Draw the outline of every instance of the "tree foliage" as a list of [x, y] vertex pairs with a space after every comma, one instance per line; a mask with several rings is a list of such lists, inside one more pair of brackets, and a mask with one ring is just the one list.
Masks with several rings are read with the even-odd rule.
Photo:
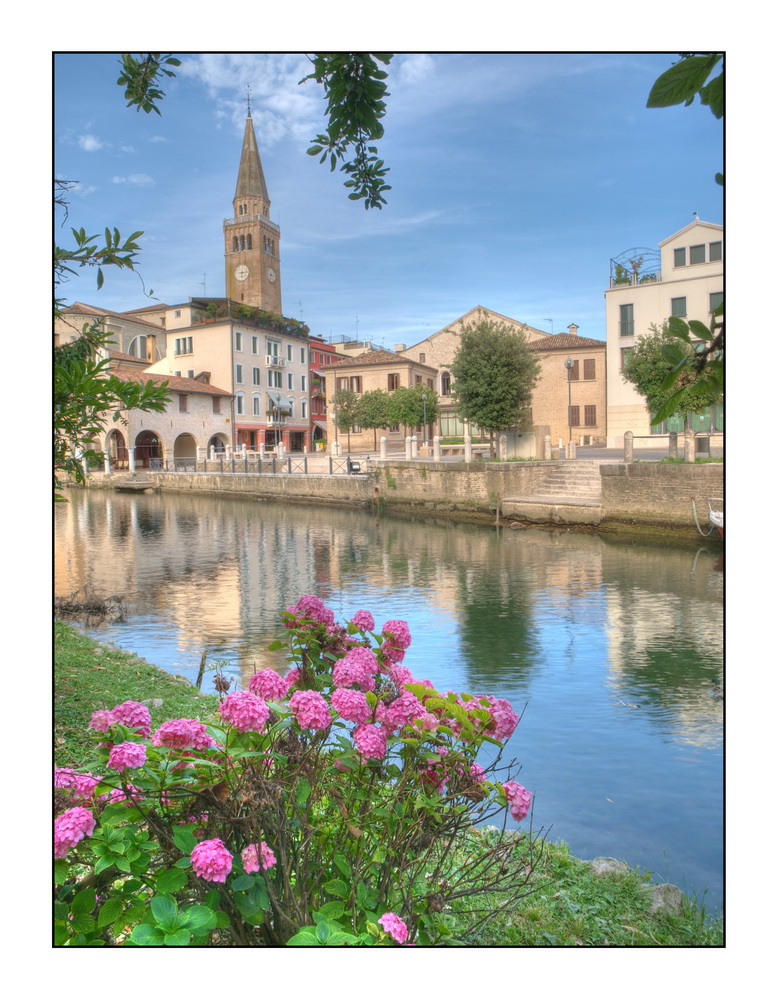
[[[621, 375], [624, 381], [631, 383], [643, 397], [652, 415], [652, 424], [658, 424], [674, 413], [679, 413], [687, 424], [689, 414], [698, 413], [719, 401], [723, 387], [710, 376], [695, 378], [691, 369], [697, 355], [691, 344], [694, 337], [707, 343], [711, 332], [698, 321], [685, 322], [674, 317], [660, 329], [653, 324], [648, 335], [641, 337], [627, 355]], [[682, 369], [675, 380], [673, 375], [677, 366]]]
[[348, 449], [350, 452], [350, 430], [357, 423], [358, 407], [358, 396], [354, 391], [348, 388], [340, 388], [333, 395], [334, 416], [336, 427], [342, 432], [347, 432]]
[[376, 389], [364, 393], [358, 397], [356, 412], [356, 420], [359, 426], [365, 429], [374, 429], [374, 446], [377, 450], [377, 429], [387, 429], [395, 422], [392, 416], [391, 405], [391, 396], [386, 392], [380, 389]]
[[533, 390], [539, 378], [540, 363], [529, 350], [527, 340], [523, 333], [517, 333], [505, 323], [490, 320], [481, 314], [480, 318], [462, 326], [459, 345], [450, 369], [455, 380], [451, 390], [460, 418], [476, 423], [493, 437], [495, 433], [513, 427], [523, 427], [527, 421]]
[[143, 110], [147, 114], [153, 111], [161, 116], [157, 103], [163, 99], [165, 94], [156, 84], [160, 76], [175, 77], [174, 73], [164, 67], [169, 65], [180, 66], [180, 60], [171, 54], [147, 53], [138, 58], [129, 53], [121, 54], [122, 72], [116, 83], [125, 87], [125, 96], [128, 107], [136, 106], [137, 111]]
[[[314, 70], [299, 83], [312, 79], [323, 85], [327, 101], [328, 126], [325, 133], [317, 135], [307, 153], [312, 156], [320, 156], [320, 163], [329, 161], [331, 171], [335, 170], [338, 162], [343, 161], [340, 168], [348, 177], [343, 186], [352, 189], [348, 196], [352, 200], [363, 200], [365, 209], [382, 207], [386, 202], [383, 193], [391, 188], [383, 182], [388, 169], [378, 155], [377, 147], [369, 144], [381, 139], [385, 131], [381, 122], [386, 110], [384, 98], [389, 96], [385, 82], [388, 73], [378, 68], [377, 61], [387, 66], [393, 55], [388, 53], [317, 53], [309, 57]], [[346, 155], [352, 155], [352, 159], [346, 161]]]
[[437, 395], [434, 389], [418, 384], [412, 387], [400, 387], [391, 393], [390, 413], [392, 417], [391, 424], [401, 424], [405, 429], [407, 435], [408, 428], [421, 427], [424, 423], [424, 394], [427, 398], [425, 403], [426, 417], [426, 424], [433, 424], [436, 420], [438, 408]]

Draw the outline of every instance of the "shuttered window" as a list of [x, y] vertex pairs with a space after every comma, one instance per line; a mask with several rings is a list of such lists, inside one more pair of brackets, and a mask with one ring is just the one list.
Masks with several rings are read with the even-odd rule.
[[579, 360], [574, 360], [572, 368], [570, 370], [570, 380], [580, 380]]
[[594, 380], [596, 377], [595, 371], [596, 363], [595, 359], [584, 359], [584, 380]]
[[596, 426], [596, 405], [586, 405], [584, 408], [584, 412], [585, 426], [588, 427]]
[[576, 405], [570, 407], [570, 426], [580, 426], [580, 407]]

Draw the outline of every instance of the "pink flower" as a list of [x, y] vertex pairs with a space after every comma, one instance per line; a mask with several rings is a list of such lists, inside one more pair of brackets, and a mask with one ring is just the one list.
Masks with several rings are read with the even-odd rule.
[[285, 675], [284, 679], [287, 685], [287, 693], [295, 686], [299, 683], [301, 675], [301, 671], [299, 667], [294, 667]]
[[364, 647], [355, 647], [348, 651], [344, 657], [338, 661], [333, 670], [332, 678], [336, 687], [350, 687], [354, 685], [366, 692], [374, 689], [375, 684], [373, 675], [379, 672], [379, 665], [376, 655], [370, 650]]
[[431, 713], [426, 711], [413, 720], [413, 726], [417, 729], [430, 732], [436, 731], [440, 724], [440, 723], [437, 717]]
[[424, 707], [412, 692], [406, 691], [388, 705], [385, 724], [393, 731], [401, 728], [408, 723], [424, 714]]
[[149, 710], [146, 706], [134, 701], [126, 701], [114, 707], [111, 713], [114, 721], [121, 724], [145, 737], [150, 735], [151, 718]]
[[287, 697], [289, 686], [288, 679], [281, 677], [273, 668], [266, 668], [252, 676], [249, 682], [248, 691], [266, 700], [273, 701], [279, 701]]
[[375, 626], [374, 617], [368, 610], [360, 610], [356, 612], [351, 620], [353, 624], [361, 631], [373, 631]]
[[510, 814], [516, 820], [520, 822], [529, 814], [532, 795], [523, 786], [514, 781], [507, 781], [503, 786], [509, 805]]
[[299, 617], [310, 619], [318, 623], [328, 625], [334, 624], [334, 613], [324, 605], [322, 601], [317, 597], [313, 595], [303, 595], [296, 604], [287, 608], [287, 611]]
[[261, 866], [265, 871], [273, 866], [278, 862], [273, 852], [263, 840], [260, 846], [261, 862]]
[[85, 837], [90, 836], [95, 828], [96, 821], [91, 811], [79, 806], [67, 810], [55, 819], [54, 828], [54, 858], [64, 858], [70, 848], [74, 846]]
[[132, 742], [124, 742], [124, 743], [116, 745], [111, 749], [107, 763], [107, 767], [119, 771], [129, 768], [134, 769], [142, 766], [146, 762], [147, 752], [145, 745]]
[[233, 857], [219, 838], [203, 841], [196, 845], [191, 854], [191, 860], [195, 874], [207, 881], [225, 883], [227, 875], [232, 871], [232, 861]]
[[331, 697], [331, 704], [341, 718], [358, 723], [364, 723], [369, 719], [371, 712], [365, 695], [362, 691], [349, 688], [336, 688]]
[[100, 796], [100, 801], [109, 805], [118, 804], [122, 802], [127, 802], [131, 805], [144, 799], [144, 795], [142, 791], [131, 784], [127, 783], [128, 796], [122, 788], [113, 789], [109, 792]]
[[386, 637], [391, 637], [393, 641], [392, 644], [400, 649], [407, 649], [411, 643], [411, 638], [408, 626], [405, 621], [397, 620], [389, 620], [383, 625], [382, 634]]
[[396, 646], [391, 639], [386, 639], [379, 648], [379, 652], [381, 653], [384, 660], [391, 664], [400, 664], [404, 659], [405, 651]]
[[329, 727], [332, 720], [327, 702], [319, 692], [311, 690], [295, 691], [289, 702], [289, 706], [299, 726], [304, 729], [323, 730]]
[[473, 763], [468, 771], [470, 776], [475, 782], [482, 783], [485, 779], [485, 770], [477, 763]]
[[103, 733], [107, 732], [114, 723], [115, 720], [112, 712], [102, 709], [94, 712], [91, 717], [90, 724], [90, 728]]
[[241, 853], [241, 858], [243, 863], [244, 869], [246, 873], [254, 873], [260, 871], [260, 866], [258, 854], [258, 848], [256, 844], [250, 844], [245, 847]]
[[357, 726], [353, 733], [353, 740], [360, 754], [363, 759], [381, 759], [385, 756], [387, 748], [386, 732], [376, 725], [367, 723]]
[[264, 700], [247, 691], [230, 693], [218, 708], [223, 721], [234, 726], [239, 732], [254, 731], [262, 732], [269, 718], [270, 711]]
[[152, 738], [153, 746], [164, 746], [176, 749], [187, 749], [204, 750], [213, 745], [213, 741], [207, 733], [205, 725], [196, 720], [182, 718], [165, 721], [155, 732]]
[[378, 922], [391, 937], [401, 945], [407, 940], [408, 932], [407, 926], [404, 921], [392, 912], [384, 913], [379, 919]]
[[416, 681], [408, 667], [396, 664], [389, 669], [389, 675], [398, 689], [409, 683]]
[[489, 700], [491, 704], [490, 711], [495, 724], [495, 728], [490, 735], [499, 740], [506, 740], [512, 735], [520, 720], [520, 718], [507, 700], [489, 696]]

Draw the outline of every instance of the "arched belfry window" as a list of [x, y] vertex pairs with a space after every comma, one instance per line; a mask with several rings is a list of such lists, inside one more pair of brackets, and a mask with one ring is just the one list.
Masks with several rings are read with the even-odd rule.
[[239, 250], [239, 242], [237, 236], [233, 237], [233, 251], [236, 252]]
[[252, 236], [249, 234], [246, 238], [246, 249], [251, 251], [252, 247]]

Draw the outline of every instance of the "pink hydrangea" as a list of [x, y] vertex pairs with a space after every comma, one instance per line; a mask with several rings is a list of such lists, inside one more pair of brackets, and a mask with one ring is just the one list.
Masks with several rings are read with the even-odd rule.
[[185, 749], [204, 750], [213, 745], [213, 740], [208, 734], [205, 725], [197, 720], [182, 718], [166, 721], [156, 730], [152, 738], [153, 746], [164, 746], [176, 749]]
[[260, 866], [258, 848], [256, 844], [249, 844], [241, 851], [241, 857], [245, 872], [249, 874], [260, 871]]
[[264, 700], [247, 691], [230, 693], [218, 707], [223, 721], [235, 727], [239, 732], [256, 731], [262, 732], [269, 718], [270, 711]]
[[382, 634], [386, 637], [392, 637], [392, 644], [400, 649], [407, 649], [411, 644], [411, 638], [407, 622], [399, 620], [389, 620], [383, 625]]
[[106, 733], [114, 723], [115, 721], [112, 711], [101, 709], [94, 712], [91, 717], [90, 724], [90, 728], [102, 733]]
[[303, 729], [320, 730], [328, 728], [332, 720], [328, 705], [325, 699], [319, 692], [311, 690], [295, 691], [289, 702], [289, 707], [298, 725]]
[[72, 790], [74, 799], [86, 801], [91, 798], [95, 788], [103, 779], [88, 772], [80, 773], [71, 768], [55, 768], [55, 779], [54, 784], [55, 788], [66, 788]]
[[408, 723], [424, 714], [424, 707], [415, 695], [410, 692], [406, 691], [387, 706], [385, 725], [393, 731], [400, 729]]
[[78, 805], [65, 811], [55, 819], [54, 828], [54, 857], [60, 859], [65, 857], [69, 849], [73, 847], [85, 837], [90, 836], [94, 830], [96, 823], [95, 817], [91, 811]]
[[146, 706], [134, 701], [126, 701], [114, 707], [111, 713], [114, 721], [121, 724], [145, 737], [150, 736], [151, 718], [149, 710]]
[[296, 604], [287, 608], [287, 611], [299, 617], [310, 619], [318, 623], [329, 625], [333, 625], [335, 618], [334, 613], [324, 605], [322, 601], [317, 597], [313, 595], [303, 595]]
[[262, 869], [266, 870], [274, 866], [278, 862], [273, 852], [263, 840], [260, 846], [261, 864]]
[[532, 795], [523, 786], [514, 781], [507, 781], [503, 786], [509, 805], [510, 814], [515, 820], [520, 822], [529, 814]]
[[408, 928], [404, 921], [392, 912], [387, 912], [380, 917], [378, 922], [383, 928], [397, 943], [402, 944], [407, 940], [408, 932]]
[[289, 685], [288, 679], [280, 676], [273, 668], [265, 668], [252, 676], [249, 682], [248, 691], [266, 700], [273, 701], [280, 701], [287, 696]]
[[499, 741], [509, 739], [515, 730], [519, 722], [520, 718], [507, 700], [489, 696], [491, 714], [496, 728], [490, 734]]
[[386, 639], [378, 649], [384, 661], [390, 664], [400, 664], [404, 659], [405, 651], [395, 645], [391, 639]]
[[387, 740], [385, 731], [376, 725], [368, 723], [355, 727], [353, 734], [353, 740], [360, 754], [363, 759], [383, 759], [387, 749]]
[[131, 805], [144, 799], [144, 795], [142, 790], [127, 782], [127, 794], [123, 788], [112, 789], [109, 793], [104, 794], [100, 796], [100, 801], [110, 805], [126, 802]]
[[203, 841], [196, 845], [191, 854], [191, 858], [193, 869], [196, 875], [207, 881], [224, 883], [232, 868], [233, 857], [219, 838]]
[[351, 619], [352, 623], [361, 631], [373, 631], [375, 626], [374, 617], [368, 610], [358, 610]]
[[374, 675], [380, 670], [376, 655], [370, 650], [364, 647], [355, 647], [347, 652], [345, 656], [336, 663], [332, 676], [335, 687], [350, 687], [355, 685], [363, 691], [371, 691], [375, 688]]
[[108, 757], [107, 767], [119, 771], [141, 767], [146, 762], [147, 752], [145, 745], [132, 742], [125, 742], [113, 746]]
[[285, 675], [284, 679], [287, 685], [287, 693], [295, 686], [299, 683], [301, 675], [301, 671], [299, 667], [294, 667]]
[[469, 775], [475, 782], [482, 783], [485, 779], [485, 770], [477, 763], [473, 763], [469, 769]]
[[358, 723], [364, 723], [369, 719], [371, 712], [365, 695], [362, 691], [349, 688], [336, 688], [331, 697], [331, 704], [341, 718]]
[[389, 669], [389, 675], [396, 686], [400, 688], [406, 684], [416, 681], [408, 667], [396, 664]]

